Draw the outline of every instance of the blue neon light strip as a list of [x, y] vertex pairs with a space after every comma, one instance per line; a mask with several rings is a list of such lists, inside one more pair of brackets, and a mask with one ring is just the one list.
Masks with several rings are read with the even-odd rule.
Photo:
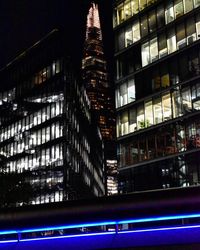
[[189, 226], [184, 226], [168, 227], [155, 228], [143, 229], [134, 230], [126, 231], [118, 231], [118, 234], [128, 234], [135, 233], [150, 232], [163, 231], [178, 230], [187, 229], [191, 229], [200, 228], [200, 225], [187, 225]]
[[186, 214], [178, 215], [166, 216], [154, 217], [146, 218], [134, 219], [118, 221], [118, 224], [124, 224], [135, 223], [150, 222], [157, 221], [174, 220], [183, 219], [196, 218], [200, 218], [200, 214], [199, 213], [197, 214]]
[[[155, 217], [143, 218], [126, 220], [116, 221], [110, 221], [100, 222], [81, 224], [64, 225], [58, 226], [45, 227], [37, 228], [29, 228], [20, 230], [0, 231], [0, 235], [16, 234], [23, 233], [39, 232], [46, 231], [58, 230], [69, 229], [87, 227], [91, 227], [100, 226], [113, 225], [122, 224], [137, 223], [148, 222], [159, 221], [174, 220], [181, 219], [196, 218], [200, 218], [200, 213], [195, 213], [197, 214], [185, 214], [175, 215], [163, 216]], [[81, 236], [83, 235], [78, 235]]]
[[143, 233], [147, 232], [166, 231], [174, 230], [191, 229], [200, 228], [200, 225], [189, 225], [187, 226], [171, 227], [157, 228], [143, 229], [127, 231], [110, 232], [96, 233], [87, 234], [77, 235], [56, 236], [49, 237], [45, 237], [29, 239], [21, 239], [18, 241], [8, 241], [0, 242], [0, 243], [23, 242], [39, 241], [50, 240], [61, 239], [70, 238], [85, 237], [100, 236], [109, 235], [124, 234]]
[[24, 233], [35, 232], [48, 231], [55, 230], [70, 229], [86, 227], [105, 226], [103, 225], [116, 225], [116, 222], [114, 221], [108, 221], [106, 222], [99, 222], [93, 223], [81, 224], [67, 225], [51, 227], [40, 228], [36, 228], [20, 230], [17, 232]]
[[4, 241], [0, 241], [0, 244], [7, 243], [17, 243], [19, 241], [17, 240], [2, 240]]

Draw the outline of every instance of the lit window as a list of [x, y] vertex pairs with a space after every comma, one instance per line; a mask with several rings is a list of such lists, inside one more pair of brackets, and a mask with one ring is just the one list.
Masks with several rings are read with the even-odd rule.
[[196, 18], [196, 27], [197, 39], [200, 39], [200, 14], [198, 14]]
[[186, 13], [192, 10], [193, 8], [193, 0], [183, 0], [184, 8], [184, 12]]
[[158, 59], [158, 47], [157, 38], [155, 38], [151, 40], [150, 43], [150, 56], [151, 60], [149, 61], [153, 62]]
[[131, 17], [131, 7], [130, 0], [126, 0], [124, 4], [124, 9], [125, 19], [127, 19]]
[[138, 0], [132, 0], [131, 2], [131, 6], [133, 15], [138, 13], [139, 9], [138, 2]]
[[194, 5], [196, 9], [199, 5], [200, 7], [200, 0], [194, 0]]
[[130, 25], [126, 30], [125, 33], [125, 47], [127, 47], [133, 43], [133, 35], [132, 37], [133, 33], [132, 35], [132, 29]]
[[174, 30], [173, 29], [168, 33], [167, 44], [168, 48], [168, 52], [169, 54], [174, 52], [175, 50], [176, 52], [176, 38]]
[[166, 24], [167, 24], [173, 21], [174, 19], [174, 12], [173, 3], [170, 1], [167, 6], [165, 12], [165, 20]]
[[149, 64], [150, 62], [150, 57], [149, 46], [149, 42], [148, 42], [142, 45], [142, 65], [143, 67]]
[[124, 22], [124, 9], [123, 4], [122, 4], [118, 6], [117, 9], [117, 23], [120, 24], [123, 22]]
[[182, 0], [175, 0], [174, 5], [175, 14], [175, 18], [177, 18], [181, 16], [182, 14], [183, 16], [183, 4]]
[[128, 81], [128, 103], [135, 101], [135, 83], [134, 79], [132, 79]]
[[135, 42], [139, 40], [140, 38], [140, 28], [139, 21], [137, 21], [133, 23], [133, 28], [132, 26], [133, 34], [133, 42]]
[[162, 98], [163, 111], [163, 115], [164, 121], [168, 120], [172, 118], [172, 113], [171, 100], [169, 92], [168, 94], [165, 94]]

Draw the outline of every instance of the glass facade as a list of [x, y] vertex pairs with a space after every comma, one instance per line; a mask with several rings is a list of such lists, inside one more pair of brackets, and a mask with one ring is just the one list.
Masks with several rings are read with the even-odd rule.
[[[46, 39], [38, 47], [31, 50], [32, 56], [18, 59], [14, 68], [13, 63], [2, 71], [0, 77], [2, 82], [7, 83], [1, 86], [0, 97], [0, 196], [1, 197], [0, 206], [19, 206], [27, 204], [37, 204], [62, 201], [87, 197], [100, 196], [104, 194], [105, 188], [103, 154], [103, 148], [100, 133], [97, 129], [91, 125], [90, 103], [86, 94], [85, 89], [76, 82], [73, 76], [68, 59], [58, 56], [62, 50], [62, 41], [53, 33], [50, 40]], [[42, 59], [38, 68], [38, 55]]]
[[[116, 45], [115, 50], [116, 71], [115, 90], [117, 117], [118, 156], [119, 178], [119, 192], [128, 192], [161, 188], [180, 187], [200, 184], [199, 177], [200, 166], [198, 161], [191, 162], [192, 157], [196, 155], [198, 159], [200, 150], [198, 142], [199, 138], [199, 107], [200, 75], [199, 22], [200, 18], [199, 11], [199, 4], [193, 0], [186, 1], [182, 0], [161, 1], [153, 1], [150, 6], [138, 1], [138, 11], [131, 18], [119, 19], [114, 28]], [[135, 94], [131, 98], [128, 90], [130, 81], [132, 85], [131, 92]], [[118, 1], [116, 1], [114, 15], [118, 6]], [[121, 8], [124, 3], [120, 2]], [[148, 181], [144, 181], [149, 177]]]

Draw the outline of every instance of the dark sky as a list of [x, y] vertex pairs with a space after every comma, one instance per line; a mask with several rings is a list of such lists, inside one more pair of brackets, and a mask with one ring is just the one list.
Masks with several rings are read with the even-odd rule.
[[[76, 53], [81, 54], [81, 42], [85, 35], [85, 24], [89, 0], [10, 0], [0, 0], [0, 69], [17, 55], [40, 39], [53, 29], [56, 28], [64, 28], [69, 35], [69, 43], [65, 46], [70, 46]], [[101, 17], [106, 56], [111, 63], [112, 60], [112, 51], [113, 47], [112, 36], [112, 0], [98, 0], [101, 14]]]

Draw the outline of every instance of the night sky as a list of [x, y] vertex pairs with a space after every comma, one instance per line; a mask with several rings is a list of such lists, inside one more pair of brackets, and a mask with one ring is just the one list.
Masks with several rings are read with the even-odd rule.
[[[81, 55], [82, 49], [81, 45], [85, 36], [85, 26], [89, 0], [43, 0], [0, 0], [0, 68], [1, 68], [24, 50], [32, 45], [43, 37], [54, 28], [60, 28], [65, 30], [69, 35], [69, 40], [66, 46], [72, 48], [77, 59]], [[99, 4], [104, 41], [105, 53], [109, 63], [109, 68], [112, 72], [113, 37], [112, 34], [112, 0], [97, 0]]]

